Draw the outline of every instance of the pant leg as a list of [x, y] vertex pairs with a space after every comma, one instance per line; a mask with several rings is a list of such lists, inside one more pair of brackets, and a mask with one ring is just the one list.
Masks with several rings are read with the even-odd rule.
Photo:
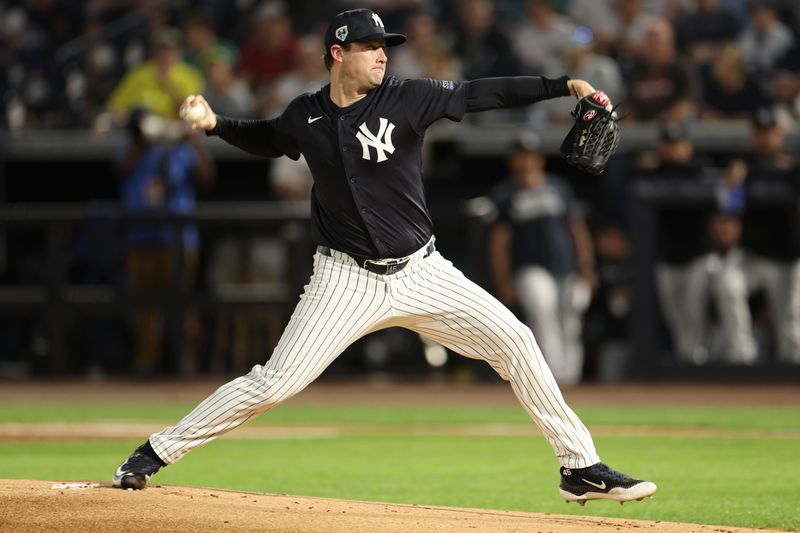
[[671, 336], [676, 354], [680, 357], [684, 359], [684, 347], [680, 338], [679, 317], [681, 311], [680, 294], [681, 290], [679, 282], [680, 278], [674, 266], [663, 263], [658, 263], [655, 268], [655, 277], [656, 285], [660, 307], [663, 317]]
[[167, 463], [173, 463], [193, 449], [237, 427], [251, 418], [281, 403], [306, 387], [349, 345], [362, 336], [383, 326], [389, 310], [385, 285], [375, 275], [355, 266], [333, 258], [316, 254], [314, 271], [286, 328], [269, 360], [263, 365], [255, 365], [250, 372], [220, 387], [177, 424], [150, 435], [150, 443], [158, 455]]
[[522, 269], [517, 273], [516, 280], [517, 294], [521, 307], [525, 314], [527, 324], [531, 329], [557, 382], [561, 384], [565, 384], [564, 380], [569, 372], [565, 359], [565, 345], [560, 313], [560, 299], [559, 288], [555, 279], [552, 274], [542, 267], [538, 266], [530, 266]]
[[[706, 362], [707, 354], [699, 340], [702, 335], [702, 329], [701, 322], [705, 317], [702, 311], [704, 294], [690, 294], [691, 265], [683, 265], [677, 266], [659, 262], [655, 271], [658, 296], [664, 318], [672, 338], [675, 352], [680, 359], [698, 364]], [[695, 275], [694, 282], [698, 279]]]
[[465, 356], [485, 360], [510, 384], [519, 401], [541, 429], [562, 465], [566, 467], [577, 468], [589, 466], [599, 461], [591, 436], [576, 414], [567, 406], [530, 330], [496, 299], [472, 281], [436, 252], [424, 262], [425, 267], [392, 281], [393, 308], [398, 317], [398, 324], [413, 330]]
[[707, 362], [709, 356], [707, 330], [708, 313], [707, 309], [711, 291], [711, 274], [712, 264], [715, 258], [710, 254], [703, 254], [691, 260], [684, 268], [685, 283], [684, 304], [684, 311], [680, 317], [679, 326], [683, 333], [684, 342], [695, 363]]
[[757, 344], [753, 335], [752, 318], [748, 301], [749, 291], [747, 277], [745, 270], [743, 251], [739, 249], [735, 249], [728, 252], [719, 262], [712, 273], [713, 279], [713, 294], [719, 315], [729, 362], [736, 363], [752, 364], [756, 361], [758, 353]]
[[795, 362], [800, 361], [800, 293], [800, 261], [790, 261], [763, 260], [767, 265], [769, 273], [766, 286], [774, 317], [777, 359], [784, 362]]
[[591, 287], [576, 274], [569, 274], [558, 280], [560, 322], [563, 335], [564, 352], [562, 370], [562, 375], [555, 375], [557, 382], [562, 385], [575, 385], [581, 381], [584, 362], [584, 349], [582, 336], [583, 316], [591, 300]]
[[788, 276], [787, 306], [783, 334], [784, 343], [783, 348], [780, 354], [782, 361], [791, 363], [800, 364], [800, 260], [794, 259], [788, 266], [787, 276]]

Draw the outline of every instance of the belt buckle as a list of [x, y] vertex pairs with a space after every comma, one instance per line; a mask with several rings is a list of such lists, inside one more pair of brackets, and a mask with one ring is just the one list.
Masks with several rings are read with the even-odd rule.
[[[406, 266], [409, 261], [408, 257], [400, 259], [395, 259], [384, 262], [377, 262], [369, 260], [365, 260], [362, 266], [365, 269], [383, 275], [390, 275], [399, 272]], [[369, 268], [370, 265], [373, 268]]]

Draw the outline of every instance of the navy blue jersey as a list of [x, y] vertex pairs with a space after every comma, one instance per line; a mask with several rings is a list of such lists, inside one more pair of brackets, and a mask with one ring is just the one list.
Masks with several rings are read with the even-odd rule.
[[317, 92], [302, 95], [293, 100], [279, 117], [271, 120], [247, 121], [219, 117], [212, 133], [237, 146], [253, 153], [273, 157], [285, 155], [296, 159], [303, 154], [314, 178], [311, 202], [312, 216], [312, 237], [315, 243], [345, 252], [357, 258], [388, 258], [408, 255], [429, 241], [433, 233], [432, 221], [426, 204], [422, 179], [422, 146], [426, 128], [435, 121], [444, 118], [457, 121], [467, 112], [526, 105], [569, 93], [566, 77], [553, 80], [538, 77], [492, 78], [460, 82], [425, 79], [400, 80], [389, 76], [361, 100], [345, 108], [340, 108], [331, 101], [329, 84]]
[[540, 265], [558, 276], [577, 271], [577, 261], [574, 240], [569, 226], [570, 220], [582, 216], [570, 186], [562, 179], [549, 175], [544, 184], [538, 187], [513, 187], [498, 199], [498, 220], [510, 224], [512, 228], [512, 263], [514, 270], [529, 265]]
[[[437, 119], [461, 120], [466, 110], [466, 93], [463, 82], [419, 79], [401, 81], [388, 75], [383, 83], [358, 102], [341, 109], [330, 100], [329, 84], [317, 92], [301, 95], [292, 101], [282, 115], [272, 122], [273, 135], [267, 141], [273, 146], [274, 156], [285, 155], [296, 159], [303, 153], [314, 178], [311, 200], [313, 242], [361, 257], [401, 257], [411, 253], [426, 243], [433, 234], [433, 225], [424, 197], [421, 151], [425, 129]], [[262, 142], [266, 139], [256, 137], [253, 142]]]

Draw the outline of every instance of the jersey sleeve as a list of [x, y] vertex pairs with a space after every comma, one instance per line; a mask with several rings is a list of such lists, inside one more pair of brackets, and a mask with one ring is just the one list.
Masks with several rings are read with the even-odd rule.
[[420, 132], [437, 120], [444, 118], [459, 122], [463, 117], [466, 110], [466, 94], [464, 82], [456, 81], [445, 81], [422, 78], [403, 81], [401, 88], [401, 96], [404, 107], [408, 113], [410, 121], [415, 130]]
[[294, 105], [290, 104], [282, 115], [268, 120], [245, 120], [222, 116], [217, 116], [217, 126], [207, 134], [217, 136], [229, 143], [252, 154], [267, 157], [279, 157], [285, 155], [294, 160], [299, 159], [301, 152], [296, 138], [293, 132]]

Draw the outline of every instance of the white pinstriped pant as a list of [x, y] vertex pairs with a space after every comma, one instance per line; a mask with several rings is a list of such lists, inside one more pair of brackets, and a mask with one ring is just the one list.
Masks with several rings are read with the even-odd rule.
[[561, 465], [570, 468], [582, 468], [599, 462], [591, 436], [576, 414], [567, 406], [530, 330], [490, 294], [468, 279], [437, 252], [423, 259], [424, 247], [413, 255], [404, 269], [392, 275], [379, 275], [361, 268], [348, 255], [335, 251], [329, 256], [315, 254], [313, 274], [271, 358], [263, 365], [256, 365], [249, 373], [221, 386], [178, 423], [150, 436], [151, 446], [165, 463], [173, 463], [193, 449], [233, 429], [253, 417], [279, 404], [304, 389], [349, 345], [366, 334], [392, 326], [408, 328], [467, 357], [485, 360], [510, 384], [519, 401], [538, 425], [553, 448]]

